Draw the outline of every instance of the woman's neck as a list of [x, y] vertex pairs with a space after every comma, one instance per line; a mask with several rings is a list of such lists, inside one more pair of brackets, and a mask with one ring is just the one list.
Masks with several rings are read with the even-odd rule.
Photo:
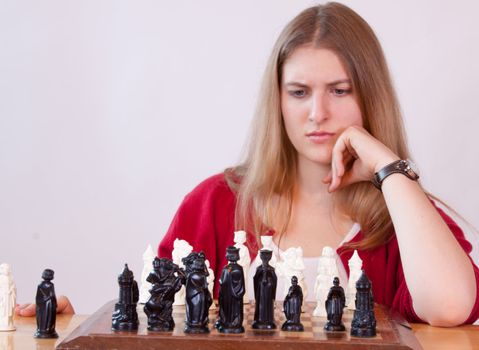
[[328, 191], [328, 185], [323, 183], [321, 180], [327, 176], [331, 168], [330, 166], [316, 163], [308, 160], [300, 156], [298, 158], [296, 187], [294, 196], [301, 200], [306, 200], [312, 204], [330, 206], [332, 195]]

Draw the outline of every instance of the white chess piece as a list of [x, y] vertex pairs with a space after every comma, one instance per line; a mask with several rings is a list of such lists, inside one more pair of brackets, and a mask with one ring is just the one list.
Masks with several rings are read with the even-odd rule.
[[264, 235], [260, 237], [262, 245], [262, 250], [271, 250], [272, 252], [272, 256], [268, 264], [275, 268], [276, 268], [277, 262], [277, 258], [274, 250], [273, 241], [273, 236]]
[[14, 323], [13, 324], [14, 311], [16, 303], [16, 289], [11, 270], [9, 265], [5, 263], [0, 265], [0, 331], [10, 331], [15, 330]]
[[237, 263], [242, 266], [245, 278], [245, 291], [243, 303], [249, 303], [248, 293], [249, 285], [248, 279], [251, 262], [251, 259], [249, 251], [245, 244], [246, 240], [246, 231], [235, 231], [234, 234], [234, 239], [235, 247], [239, 249], [239, 254], [240, 258]]
[[302, 289], [303, 295], [303, 300], [306, 300], [308, 290], [305, 282], [304, 273], [305, 267], [303, 259], [303, 251], [301, 247], [292, 247], [280, 254], [281, 260], [277, 264], [277, 269], [278, 273], [284, 280], [284, 284], [283, 299], [287, 294], [291, 285], [291, 277], [296, 276], [298, 280], [298, 283]]
[[[187, 256], [193, 251], [193, 247], [185, 240], [175, 239], [174, 244], [174, 248], [172, 252], [172, 261], [180, 267], [183, 268], [185, 267], [182, 261], [183, 258]], [[173, 305], [185, 305], [185, 297], [186, 293], [185, 290], [185, 286], [183, 285], [180, 290], [175, 296], [175, 300]]]
[[[215, 277], [213, 270], [210, 267], [210, 263], [208, 259], [206, 259], [205, 262], [208, 272], [209, 275], [207, 277], [208, 289], [210, 293], [212, 298], [213, 298], [213, 293]], [[210, 309], [216, 309], [216, 305], [215, 305], [214, 301], [213, 301], [210, 307]]]
[[348, 263], [350, 272], [349, 277], [348, 284], [346, 290], [346, 307], [351, 310], [355, 310], [356, 285], [357, 280], [359, 279], [362, 273], [362, 261], [359, 256], [356, 249], [354, 251], [353, 256], [349, 259]]
[[313, 312], [313, 316], [317, 316], [326, 317], [327, 315], [325, 307], [325, 304], [329, 290], [333, 284], [334, 277], [339, 277], [338, 268], [336, 263], [335, 252], [331, 247], [325, 246], [322, 251], [322, 255], [319, 259], [318, 268], [318, 274], [316, 278], [314, 289], [315, 296], [317, 303], [317, 305]]
[[140, 292], [139, 303], [144, 304], [148, 301], [151, 295], [150, 295], [149, 291], [151, 287], [151, 283], [145, 280], [153, 270], [153, 261], [156, 256], [150, 243], [147, 248], [143, 254], [143, 263], [144, 263], [142, 272], [141, 277], [141, 281]]

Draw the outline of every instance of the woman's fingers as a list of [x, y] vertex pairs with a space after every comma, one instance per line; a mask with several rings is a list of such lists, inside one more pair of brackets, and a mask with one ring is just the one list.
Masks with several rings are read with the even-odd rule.
[[24, 304], [20, 305], [17, 305], [15, 309], [15, 315], [20, 316], [26, 317], [35, 316], [36, 312], [36, 305], [34, 304]]
[[[57, 299], [57, 308], [56, 310], [57, 314], [75, 314], [74, 308], [69, 300], [66, 296], [61, 295]], [[36, 316], [36, 304], [30, 303], [32, 304], [28, 304], [16, 305], [15, 310], [15, 315], [20, 316], [27, 317]]]
[[75, 314], [74, 308], [73, 307], [71, 303], [67, 297], [63, 295], [62, 295], [57, 298], [57, 313], [68, 314]]

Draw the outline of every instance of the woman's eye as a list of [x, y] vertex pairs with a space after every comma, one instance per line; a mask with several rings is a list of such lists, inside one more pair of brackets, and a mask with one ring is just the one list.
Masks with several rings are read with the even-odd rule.
[[350, 90], [352, 89], [344, 89], [334, 88], [332, 91], [335, 95], [340, 96], [342, 96], [347, 94], [352, 91]]
[[290, 95], [291, 95], [295, 97], [304, 97], [306, 94], [305, 90], [301, 90], [303, 89], [299, 90], [292, 90], [290, 91]]

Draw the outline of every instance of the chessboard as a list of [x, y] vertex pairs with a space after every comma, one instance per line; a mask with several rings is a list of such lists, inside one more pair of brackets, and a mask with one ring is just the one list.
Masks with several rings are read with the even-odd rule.
[[358, 338], [350, 336], [350, 330], [353, 311], [345, 309], [343, 316], [343, 321], [346, 327], [346, 332], [327, 332], [323, 328], [327, 320], [323, 317], [315, 317], [311, 315], [316, 304], [311, 302], [306, 303], [300, 320], [304, 326], [304, 332], [289, 332], [281, 331], [281, 326], [285, 319], [282, 309], [282, 304], [278, 302], [275, 311], [276, 330], [257, 330], [250, 328], [254, 315], [254, 303], [244, 305], [244, 319], [245, 333], [239, 334], [221, 334], [213, 326], [217, 316], [217, 309], [210, 310], [209, 318], [210, 333], [204, 334], [184, 334], [185, 306], [175, 306], [173, 312], [175, 328], [172, 332], [148, 332], [147, 327], [147, 318], [143, 311], [143, 305], [138, 305], [138, 313], [140, 321], [138, 332], [116, 332], [111, 330], [111, 318], [116, 300], [105, 305], [67, 336], [57, 349], [191, 349], [269, 350], [298, 349], [312, 350], [321, 349], [421, 349], [420, 344], [414, 336], [408, 323], [397, 314], [382, 306], [376, 304], [374, 310], [377, 322], [377, 336], [370, 338]]

